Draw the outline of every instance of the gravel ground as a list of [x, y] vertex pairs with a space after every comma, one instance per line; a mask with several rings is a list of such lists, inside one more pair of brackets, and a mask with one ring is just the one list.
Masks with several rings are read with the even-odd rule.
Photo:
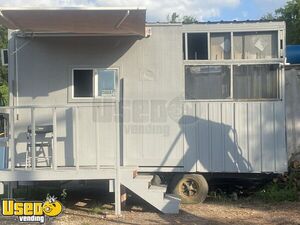
[[[273, 204], [268, 204], [260, 202], [247, 200], [229, 201], [225, 202], [223, 201], [209, 200], [202, 204], [194, 205], [181, 205], [181, 209], [179, 215], [164, 215], [154, 210], [154, 209], [138, 199], [131, 200], [124, 209], [121, 217], [117, 217], [113, 216], [113, 205], [109, 203], [104, 203], [91, 198], [76, 198], [71, 201], [69, 201], [61, 217], [55, 219], [46, 223], [53, 225], [85, 225], [108, 224], [141, 225], [139, 224], [168, 224], [172, 225], [179, 224], [186, 224], [191, 225], [195, 224], [212, 225], [214, 224], [219, 225], [244, 225], [257, 224], [261, 225], [278, 224], [286, 225], [295, 224], [300, 225], [300, 202], [288, 202]], [[11, 219], [5, 219], [0, 217], [0, 225], [20, 224]]]

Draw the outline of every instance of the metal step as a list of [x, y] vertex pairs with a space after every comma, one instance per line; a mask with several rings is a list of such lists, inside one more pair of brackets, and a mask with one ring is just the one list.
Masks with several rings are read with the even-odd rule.
[[167, 188], [168, 187], [164, 186], [151, 185], [149, 188], [150, 191], [157, 191], [165, 193], [167, 189]]

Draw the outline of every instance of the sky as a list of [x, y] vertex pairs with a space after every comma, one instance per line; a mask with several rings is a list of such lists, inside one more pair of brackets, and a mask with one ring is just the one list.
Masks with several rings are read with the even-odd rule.
[[147, 7], [147, 22], [163, 22], [167, 20], [167, 16], [175, 12], [182, 16], [187, 15], [195, 17], [199, 21], [237, 20], [259, 19], [268, 12], [274, 12], [274, 10], [285, 5], [288, 0], [105, 0], [107, 1], [101, 0], [0, 0], [0, 7], [16, 7], [20, 8], [25, 7], [37, 7], [41, 8], [52, 7], [96, 7], [100, 6], [111, 7], [124, 7], [128, 6], [133, 7]]

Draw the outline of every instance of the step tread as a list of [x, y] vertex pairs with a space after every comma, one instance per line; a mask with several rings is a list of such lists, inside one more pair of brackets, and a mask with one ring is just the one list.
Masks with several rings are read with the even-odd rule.
[[181, 199], [179, 197], [173, 194], [165, 194], [165, 199], [176, 201], [179, 201], [180, 203]]
[[166, 192], [167, 187], [165, 186], [151, 185], [149, 189], [150, 190], [157, 191]]
[[153, 176], [149, 175], [138, 175], [132, 179], [139, 179], [137, 180], [142, 179], [151, 181], [153, 178]]

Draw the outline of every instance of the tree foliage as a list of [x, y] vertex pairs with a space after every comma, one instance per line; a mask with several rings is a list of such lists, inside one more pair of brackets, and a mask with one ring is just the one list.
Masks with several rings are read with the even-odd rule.
[[282, 20], [286, 22], [287, 28], [287, 43], [290, 44], [300, 44], [300, 0], [289, 0], [284, 7], [275, 10], [274, 15], [273, 13], [269, 13], [261, 18], [264, 20]]
[[167, 18], [168, 22], [173, 23], [177, 23], [179, 18], [179, 14], [178, 14], [175, 12], [171, 13], [173, 14], [167, 16]]
[[[8, 70], [6, 66], [4, 66], [0, 65], [0, 105], [8, 105]], [[0, 27], [0, 49], [4, 49], [7, 48], [7, 43], [8, 45], [7, 38], [7, 29], [1, 26]]]
[[187, 24], [197, 23], [198, 22], [196, 18], [192, 16], [183, 16], [182, 23]]
[[167, 19], [169, 23], [175, 23], [182, 22], [184, 24], [189, 24], [196, 23], [198, 22], [196, 18], [193, 16], [188, 16], [186, 15], [181, 18], [181, 16], [175, 12], [171, 13], [173, 14], [167, 16]]

